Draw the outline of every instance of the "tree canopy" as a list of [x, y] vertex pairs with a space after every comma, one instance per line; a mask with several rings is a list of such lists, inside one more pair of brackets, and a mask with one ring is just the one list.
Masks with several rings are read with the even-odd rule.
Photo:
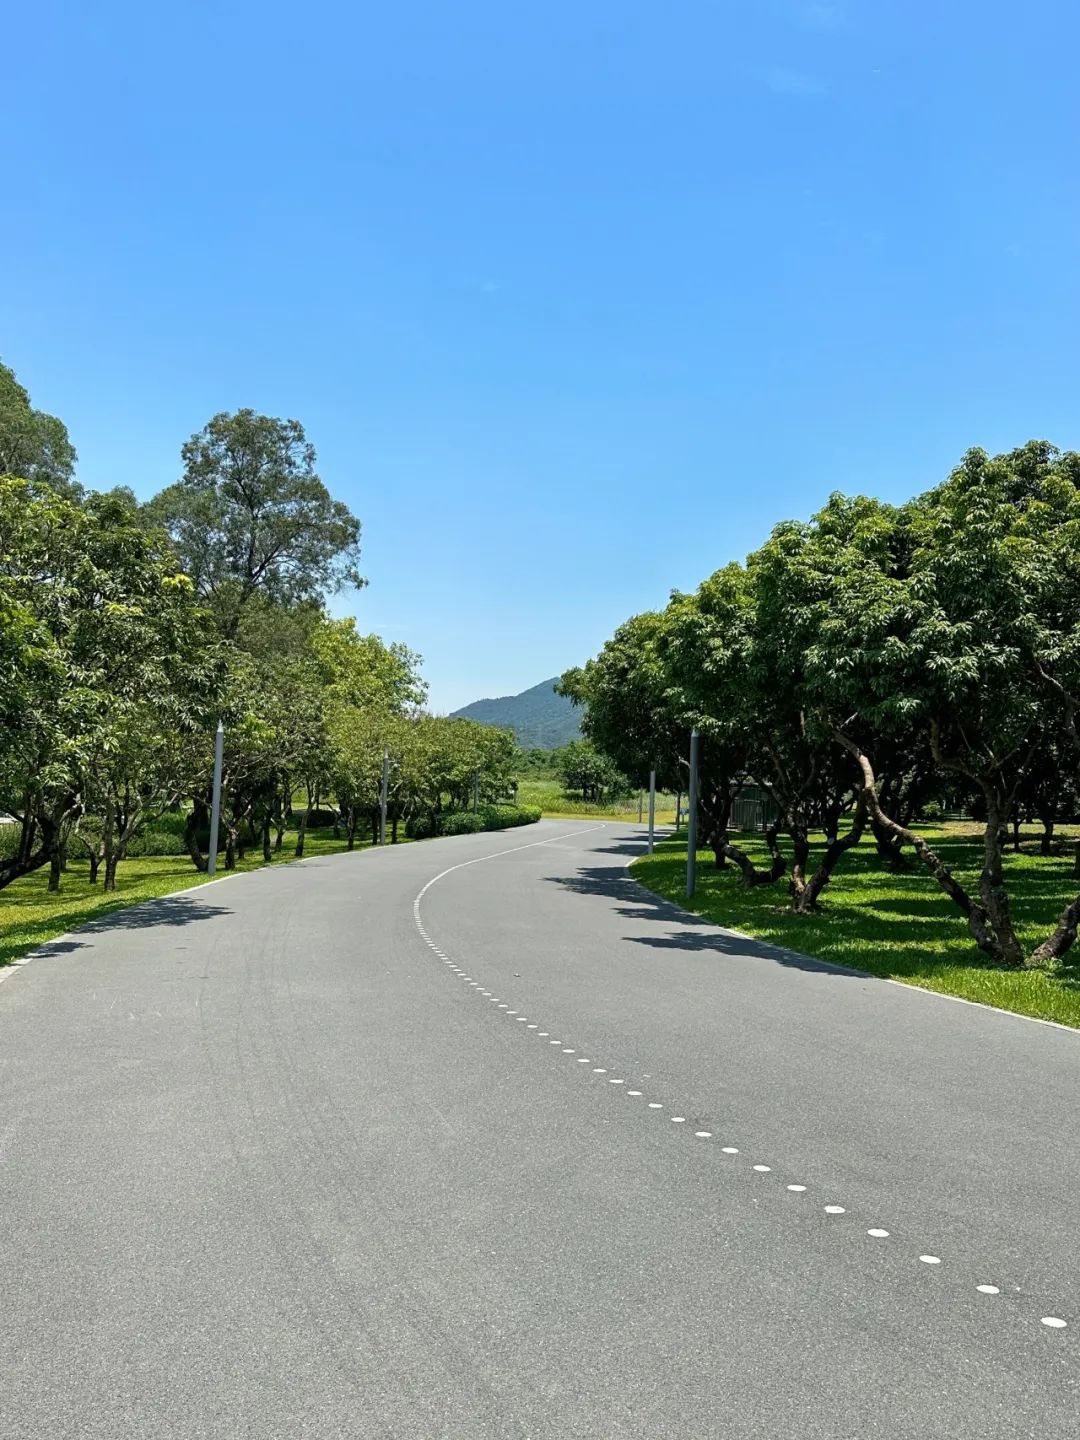
[[[626, 621], [590, 664], [563, 677], [563, 688], [585, 706], [584, 731], [598, 748], [632, 772], [650, 756], [685, 769], [690, 728], [700, 731], [703, 829], [722, 866], [734, 861], [747, 884], [775, 883], [785, 875], [796, 911], [814, 910], [843, 855], [871, 832], [884, 862], [901, 865], [909, 847], [955, 903], [980, 949], [998, 965], [1057, 964], [1076, 938], [1080, 896], [1041, 943], [1025, 955], [1011, 915], [1005, 849], [1008, 828], [1025, 806], [1044, 816], [1046, 850], [1062, 804], [1075, 803], [1080, 762], [1080, 456], [1033, 442], [1003, 456], [972, 450], [944, 482], [902, 506], [836, 495], [808, 522], [783, 522], [755, 553], [707, 578], [693, 595], [673, 594], [667, 608]], [[952, 796], [983, 818], [984, 864], [975, 888], [954, 876], [913, 821], [930, 798]], [[773, 864], [764, 874], [751, 865], [729, 832], [732, 798], [749, 782], [767, 792], [778, 818], [767, 834]], [[810, 843], [824, 831], [824, 850]]]

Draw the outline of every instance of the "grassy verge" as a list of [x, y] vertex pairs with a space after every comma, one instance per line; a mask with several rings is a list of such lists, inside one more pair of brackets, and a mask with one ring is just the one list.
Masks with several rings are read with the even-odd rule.
[[[233, 872], [225, 872], [221, 856], [217, 877], [197, 873], [187, 856], [141, 856], [123, 861], [118, 869], [116, 892], [105, 895], [100, 884], [89, 884], [89, 864], [73, 859], [63, 876], [59, 893], [47, 892], [48, 871], [45, 867], [0, 891], [0, 968], [7, 965], [24, 953], [88, 921], [146, 899], [167, 895]], [[304, 858], [345, 851], [348, 842], [334, 839], [330, 832], [307, 832]], [[255, 850], [237, 865], [237, 872], [264, 868], [261, 851]], [[270, 863], [283, 864], [292, 862], [295, 835], [286, 835], [282, 852]], [[370, 847], [359, 841], [356, 849]]]
[[[522, 777], [518, 782], [517, 804], [540, 808], [545, 819], [573, 819], [592, 818], [617, 819], [633, 823], [638, 823], [639, 800], [636, 795], [629, 799], [603, 804], [579, 801], [567, 794], [556, 779]], [[669, 825], [675, 822], [675, 796], [658, 792], [655, 817], [657, 825]], [[647, 820], [648, 798], [647, 793], [641, 813], [643, 820]]]
[[[698, 854], [697, 893], [688, 908], [713, 922], [814, 957], [903, 982], [1024, 1014], [1080, 1028], [1080, 950], [1076, 946], [1065, 959], [1073, 963], [1055, 974], [1042, 971], [1006, 972], [987, 965], [969, 937], [962, 915], [915, 860], [908, 871], [894, 872], [879, 862], [871, 844], [849, 854], [825, 894], [822, 913], [802, 918], [787, 910], [784, 884], [747, 889], [740, 884], [737, 870], [716, 871], [711, 851]], [[1028, 948], [1044, 937], [1078, 887], [1071, 875], [1071, 859], [1009, 854], [1005, 863], [1018, 933]], [[646, 888], [685, 906], [686, 837], [661, 844], [654, 855], [636, 860], [632, 873]], [[958, 827], [932, 831], [936, 847], [955, 872], [970, 882], [978, 873], [981, 855], [977, 836]], [[760, 864], [765, 862], [765, 847], [757, 836], [738, 841]]]

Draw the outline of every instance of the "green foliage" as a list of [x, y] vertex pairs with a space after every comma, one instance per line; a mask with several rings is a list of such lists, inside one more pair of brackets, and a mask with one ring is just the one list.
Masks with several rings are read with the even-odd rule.
[[630, 786], [625, 777], [621, 775], [612, 761], [587, 740], [577, 740], [554, 752], [553, 759], [555, 773], [567, 791], [577, 792], [582, 800], [596, 802], [628, 793]]
[[[903, 846], [910, 846], [966, 921], [968, 931], [985, 955], [1005, 966], [1057, 964], [1076, 938], [1080, 901], [1076, 892], [1040, 945], [1026, 951], [1013, 922], [1001, 851], [1006, 824], [1032, 812], [1041, 816], [1045, 835], [1076, 798], [1080, 753], [1080, 457], [1033, 442], [997, 458], [972, 450], [943, 484], [901, 507], [836, 495], [807, 523], [783, 522], [744, 565], [726, 565], [690, 595], [675, 594], [664, 611], [636, 617], [620, 627], [595, 660], [563, 677], [562, 689], [586, 706], [585, 730], [594, 745], [633, 775], [653, 757], [668, 774], [682, 772], [692, 727], [701, 736], [701, 813], [704, 835], [717, 855], [735, 861], [750, 886], [786, 877], [794, 910], [814, 914], [838, 866], [870, 830], [881, 853], [897, 863]], [[922, 806], [950, 798], [984, 817], [984, 863], [975, 886], [962, 881], [909, 824]], [[727, 833], [734, 797], [747, 780], [766, 793], [780, 819], [764, 874]], [[823, 853], [814, 850], [808, 836], [818, 826], [836, 839]]]
[[[307, 824], [309, 830], [328, 828], [332, 827], [339, 823], [341, 818], [339, 812], [333, 809], [322, 807], [313, 807], [308, 814]], [[300, 819], [299, 814], [295, 818]]]
[[76, 453], [63, 423], [55, 417], [33, 408], [27, 391], [18, 382], [13, 370], [0, 362], [0, 475], [14, 476], [61, 491], [75, 493], [78, 488], [73, 481]]
[[231, 631], [250, 596], [259, 590], [279, 606], [318, 600], [325, 592], [365, 584], [358, 570], [360, 524], [343, 503], [332, 498], [315, 470], [316, 455], [299, 421], [274, 419], [244, 408], [232, 414], [219, 413], [183, 446], [184, 477], [159, 495], [148, 507], [150, 516], [169, 530], [186, 571], [199, 591]]
[[411, 818], [406, 824], [406, 833], [410, 838], [419, 839], [477, 833], [516, 827], [536, 823], [542, 818], [540, 810], [532, 807], [484, 806], [476, 811], [452, 812], [435, 816], [422, 815]]

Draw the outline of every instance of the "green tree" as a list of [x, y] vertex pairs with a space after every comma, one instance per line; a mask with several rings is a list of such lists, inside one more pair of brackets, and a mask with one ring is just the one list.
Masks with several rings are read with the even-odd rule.
[[328, 592], [365, 583], [358, 570], [360, 524], [344, 503], [333, 499], [315, 469], [316, 454], [299, 422], [260, 415], [248, 408], [231, 414], [220, 412], [182, 447], [184, 476], [149, 503], [148, 515], [167, 528], [198, 593], [218, 615], [226, 635], [235, 633], [242, 612], [256, 591], [284, 606], [315, 600]]
[[0, 738], [0, 802], [21, 820], [18, 854], [0, 866], [0, 887], [51, 860], [51, 885], [58, 885], [64, 845], [74, 823], [98, 800], [111, 816], [106, 884], [111, 887], [117, 863], [143, 814], [169, 787], [158, 757], [150, 763], [151, 734], [172, 737], [204, 728], [221, 679], [222, 665], [215, 634], [197, 608], [191, 582], [178, 566], [165, 534], [144, 528], [127, 505], [109, 496], [66, 497], [44, 484], [0, 479], [0, 603], [12, 623], [5, 625], [6, 706], [9, 722]]
[[70, 495], [78, 494], [78, 487], [72, 479], [77, 456], [65, 426], [58, 418], [32, 407], [28, 392], [18, 381], [12, 369], [0, 362], [0, 475], [11, 475], [49, 486]]

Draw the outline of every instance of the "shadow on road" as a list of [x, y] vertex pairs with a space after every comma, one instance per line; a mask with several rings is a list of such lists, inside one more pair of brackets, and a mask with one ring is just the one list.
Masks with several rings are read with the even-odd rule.
[[[35, 954], [56, 955], [70, 953], [85, 947], [93, 937], [116, 931], [133, 931], [182, 927], [216, 916], [234, 913], [226, 907], [209, 903], [192, 896], [166, 896], [132, 904], [120, 902], [121, 908], [101, 914], [79, 926], [77, 933], [65, 938], [44, 942], [35, 948]], [[51, 930], [64, 921], [64, 916], [54, 916], [44, 923]], [[78, 914], [72, 916], [73, 924], [78, 922]]]
[[[624, 935], [626, 941], [662, 950], [705, 953], [756, 958], [791, 968], [849, 978], [877, 978], [868, 973], [840, 966], [770, 944], [726, 932], [711, 922], [687, 911], [641, 886], [621, 868], [591, 867], [581, 869], [574, 875], [548, 877], [549, 882], [575, 894], [601, 897], [614, 902], [615, 913], [625, 918], [664, 926], [664, 933]], [[630, 856], [643, 853], [640, 844], [625, 843], [595, 853]]]

